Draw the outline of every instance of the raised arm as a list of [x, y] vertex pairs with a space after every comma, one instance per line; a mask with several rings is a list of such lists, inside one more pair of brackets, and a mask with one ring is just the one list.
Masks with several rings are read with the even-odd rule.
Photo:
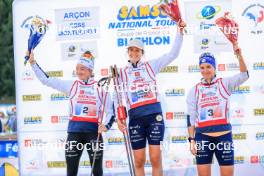
[[31, 52], [29, 60], [29, 64], [30, 63], [33, 70], [36, 76], [41, 83], [47, 86], [60, 91], [68, 94], [69, 95], [71, 89], [74, 82], [75, 81], [69, 80], [71, 81], [56, 79], [58, 78], [50, 78], [35, 61], [33, 52]]
[[238, 60], [240, 69], [240, 72], [245, 72], [249, 71], [247, 69], [247, 67], [244, 61], [244, 57], [243, 56], [240, 48], [239, 48], [237, 43], [236, 42], [233, 46], [234, 50], [234, 52]]
[[242, 54], [241, 49], [237, 46], [239, 45], [235, 44], [233, 46], [235, 53], [235, 54], [237, 58], [239, 63], [240, 73], [230, 77], [225, 78], [224, 77], [222, 81], [223, 81], [224, 86], [228, 89], [229, 93], [236, 87], [240, 86], [242, 84], [247, 80], [248, 80], [249, 76], [246, 64], [245, 64], [243, 55]]
[[162, 68], [170, 64], [173, 60], [177, 58], [180, 52], [180, 51], [182, 44], [183, 38], [183, 34], [181, 32], [177, 32], [177, 33], [173, 42], [172, 48], [171, 49], [168, 53], [164, 54], [161, 56], [155, 59], [149, 61], [149, 63], [153, 70], [155, 74], [159, 73]]

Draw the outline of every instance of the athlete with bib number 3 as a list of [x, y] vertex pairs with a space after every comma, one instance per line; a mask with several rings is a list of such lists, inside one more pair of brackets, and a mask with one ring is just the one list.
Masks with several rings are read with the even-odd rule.
[[[107, 131], [111, 127], [114, 120], [113, 103], [108, 93], [98, 86], [96, 81], [93, 78], [94, 59], [90, 51], [86, 51], [79, 59], [76, 66], [76, 73], [79, 80], [62, 80], [49, 77], [40, 67], [36, 62], [32, 51], [30, 55], [29, 61], [36, 76], [42, 84], [65, 93], [69, 96], [70, 106], [70, 116], [67, 133], [68, 133], [65, 149], [65, 153], [67, 168], [67, 176], [76, 176], [78, 172], [79, 163], [83, 150], [87, 149], [91, 165], [93, 165], [92, 172], [94, 176], [103, 176], [103, 141], [101, 133]], [[105, 112], [104, 122], [101, 121]], [[94, 159], [93, 156], [97, 156]]]
[[[201, 82], [197, 84], [190, 91], [187, 97], [187, 108], [188, 114], [187, 119], [190, 147], [191, 153], [196, 156], [196, 162], [199, 176], [211, 176], [211, 166], [214, 153], [220, 166], [220, 170], [221, 176], [230, 176], [234, 175], [234, 153], [232, 135], [232, 130], [229, 113], [230, 96], [233, 89], [239, 86], [249, 78], [247, 68], [242, 55], [241, 50], [238, 46], [237, 41], [237, 33], [231, 34], [225, 34], [226, 36], [232, 43], [234, 52], [237, 57], [239, 63], [240, 73], [231, 77], [221, 78], [216, 78], [216, 68], [215, 57], [209, 53], [203, 53], [199, 59], [199, 65], [202, 76]], [[233, 27], [238, 33], [238, 25], [226, 16], [220, 18], [215, 22], [223, 29], [226, 27]]]

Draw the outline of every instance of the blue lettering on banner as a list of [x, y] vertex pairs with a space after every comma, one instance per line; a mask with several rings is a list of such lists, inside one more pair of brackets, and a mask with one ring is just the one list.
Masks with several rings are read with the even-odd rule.
[[100, 26], [99, 22], [99, 14], [100, 8], [98, 7], [88, 7], [82, 8], [84, 7], [80, 8], [62, 9], [55, 10], [55, 19], [57, 26], [56, 31], [57, 29], [56, 34], [57, 40], [70, 40], [81, 39], [85, 39], [89, 38], [90, 39], [99, 37], [100, 29], [99, 31]]
[[210, 29], [212, 27], [217, 26], [215, 24], [205, 23], [206, 22], [201, 22], [200, 25], [200, 30]]
[[90, 12], [88, 11], [81, 12], [83, 11], [79, 12], [66, 12], [64, 15], [64, 19], [68, 20], [73, 19], [85, 18], [90, 17]]
[[95, 34], [97, 33], [97, 29], [95, 29], [97, 28], [87, 29], [83, 28], [85, 29], [80, 29], [68, 30], [60, 31], [58, 32], [58, 36], [79, 36], [88, 35], [88, 34], [90, 35]]
[[144, 21], [131, 21], [115, 22], [110, 22], [108, 26], [108, 29], [120, 29], [133, 28], [137, 28], [152, 27], [169, 26], [173, 26], [177, 24], [174, 21], [165, 19], [161, 19], [163, 20], [159, 20], [151, 21], [150, 20]]
[[109, 22], [108, 27], [108, 29], [127, 30], [142, 28], [151, 28], [153, 29], [157, 27], [172, 26], [176, 25], [176, 22], [175, 22], [167, 17], [167, 16], [164, 12], [160, 10], [159, 6], [157, 5], [152, 6], [148, 5], [142, 6], [144, 5], [140, 5], [135, 7], [134, 6], [130, 7], [126, 6], [122, 6], [119, 10], [117, 16], [117, 21], [113, 22]]
[[113, 29], [118, 28], [116, 29], [123, 28], [131, 28], [146, 27], [152, 27], [152, 25], [151, 21], [135, 21], [133, 22], [120, 22], [114, 23], [116, 22], [109, 23], [108, 29], [109, 27], [109, 29]]
[[0, 141], [0, 158], [16, 157], [17, 157], [18, 150], [18, 146], [17, 141]]
[[[169, 45], [170, 43], [170, 36], [158, 36], [154, 37], [142, 37], [136, 38], [142, 40], [142, 42], [146, 45]], [[127, 39], [129, 38], [117, 38], [117, 43], [118, 47], [120, 47], [127, 46], [128, 42], [134, 38]]]
[[77, 22], [73, 23], [70, 23], [70, 27], [73, 28], [84, 28], [85, 27], [85, 23], [83, 22]]

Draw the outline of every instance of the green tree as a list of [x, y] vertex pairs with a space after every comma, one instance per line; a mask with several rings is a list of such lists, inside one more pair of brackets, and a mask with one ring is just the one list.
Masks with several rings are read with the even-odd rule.
[[13, 41], [12, 20], [12, 4], [13, 0], [0, 0], [0, 103], [14, 103], [15, 101], [15, 81], [14, 66], [13, 47]]

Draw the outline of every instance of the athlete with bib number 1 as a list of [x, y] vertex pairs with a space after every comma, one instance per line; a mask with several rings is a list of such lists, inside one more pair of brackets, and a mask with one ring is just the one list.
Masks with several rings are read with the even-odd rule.
[[221, 27], [221, 30], [232, 27], [236, 33], [231, 34], [224, 33], [228, 39], [232, 43], [234, 52], [237, 57], [239, 63], [240, 73], [231, 77], [221, 78], [216, 78], [216, 68], [215, 57], [209, 53], [203, 53], [199, 59], [199, 65], [202, 76], [201, 82], [197, 83], [190, 91], [187, 97], [187, 108], [188, 114], [187, 119], [190, 147], [191, 153], [196, 156], [196, 161], [198, 173], [199, 176], [211, 176], [211, 166], [214, 153], [220, 166], [220, 170], [221, 176], [230, 176], [234, 175], [234, 153], [232, 135], [232, 130], [229, 113], [230, 96], [233, 89], [239, 86], [246, 81], [249, 77], [246, 65], [243, 58], [241, 51], [237, 43], [238, 25], [231, 19], [226, 16], [227, 12], [224, 17], [217, 19], [216, 24]]
[[[163, 68], [169, 64], [178, 57], [182, 43], [183, 37], [183, 32], [186, 25], [181, 18], [178, 5], [175, 0], [173, 6], [166, 4], [160, 8], [168, 10], [168, 15], [177, 22], [178, 28], [175, 39], [174, 39], [171, 50], [167, 53], [155, 59], [149, 60], [147, 61], [142, 58], [145, 52], [144, 45], [141, 40], [137, 39], [130, 40], [127, 47], [128, 56], [129, 58], [127, 66], [118, 70], [119, 83], [123, 86], [123, 96], [125, 97], [127, 110], [128, 110], [129, 122], [128, 128], [129, 132], [129, 136], [133, 152], [135, 167], [135, 176], [141, 176], [145, 175], [144, 166], [146, 159], [146, 143], [148, 140], [150, 160], [152, 167], [152, 176], [163, 176], [161, 150], [160, 145], [163, 140], [165, 127], [159, 96], [156, 88], [156, 76], [160, 71]], [[118, 128], [124, 133], [126, 129], [126, 124], [122, 120], [118, 119]], [[116, 106], [118, 104], [115, 97], [114, 101]]]
[[[32, 51], [29, 58], [29, 62], [36, 76], [42, 84], [65, 93], [69, 96], [70, 106], [70, 116], [67, 133], [68, 133], [65, 149], [65, 153], [67, 169], [67, 176], [76, 176], [78, 172], [79, 163], [83, 150], [87, 150], [92, 167], [93, 165], [92, 171], [94, 176], [103, 176], [103, 141], [101, 133], [107, 131], [111, 127], [114, 120], [113, 103], [107, 93], [101, 88], [97, 86], [97, 82], [93, 78], [94, 59], [90, 51], [86, 51], [79, 59], [76, 66], [76, 73], [79, 80], [62, 80], [50, 77], [44, 72], [36, 62]], [[105, 111], [105, 117], [102, 124], [102, 119]], [[97, 155], [93, 160], [93, 155]]]

